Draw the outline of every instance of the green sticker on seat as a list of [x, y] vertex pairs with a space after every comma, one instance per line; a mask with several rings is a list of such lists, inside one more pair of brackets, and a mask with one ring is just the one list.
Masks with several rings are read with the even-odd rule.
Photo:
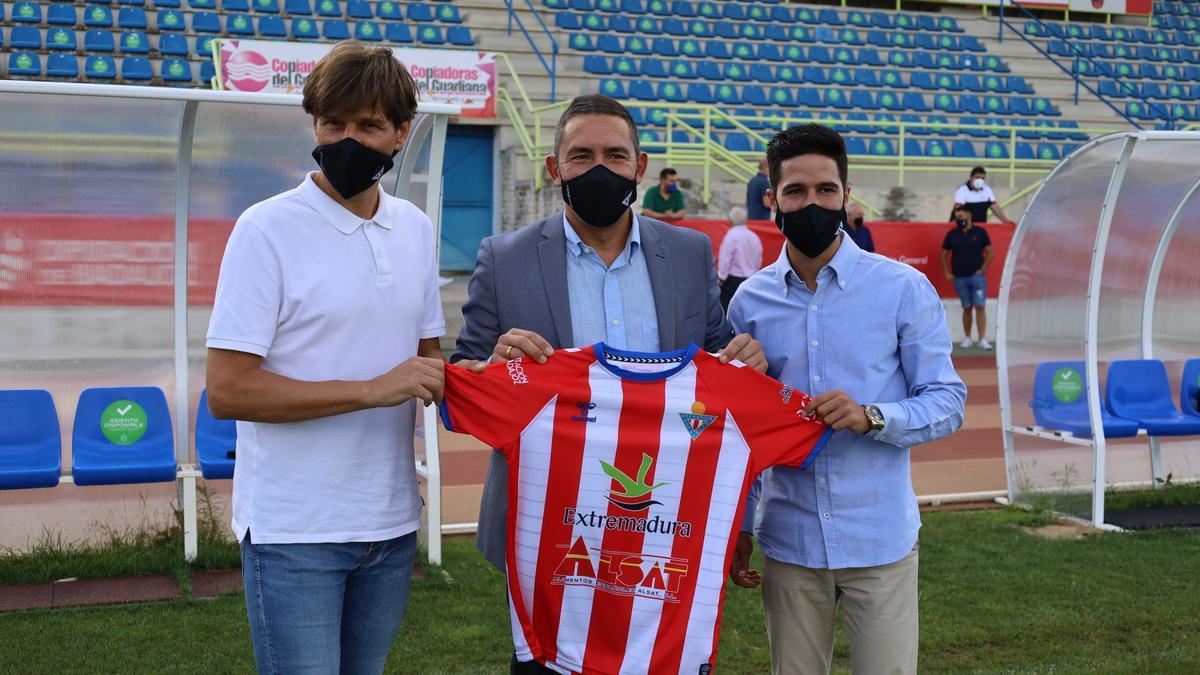
[[34, 17], [34, 10], [33, 6], [29, 4], [26, 4], [21, 6], [18, 12], [21, 17]]
[[16, 56], [16, 64], [18, 68], [27, 69], [31, 67], [33, 63], [33, 59], [29, 54], [21, 53]]
[[93, 20], [100, 21], [104, 19], [106, 15], [104, 10], [99, 7], [94, 7], [91, 12], [91, 16]]
[[184, 72], [184, 68], [182, 64], [178, 62], [172, 62], [168, 68], [168, 72], [173, 76], [181, 76]]
[[61, 29], [55, 31], [52, 39], [54, 43], [60, 45], [66, 45], [69, 41], [69, 37], [66, 31]]
[[146, 412], [141, 406], [131, 401], [121, 400], [109, 405], [101, 414], [100, 424], [103, 435], [112, 443], [123, 446], [135, 443], [141, 439], [147, 431], [148, 423]]
[[1075, 369], [1070, 367], [1064, 367], [1057, 370], [1053, 376], [1052, 392], [1058, 401], [1065, 404], [1074, 403], [1083, 393], [1082, 375]]

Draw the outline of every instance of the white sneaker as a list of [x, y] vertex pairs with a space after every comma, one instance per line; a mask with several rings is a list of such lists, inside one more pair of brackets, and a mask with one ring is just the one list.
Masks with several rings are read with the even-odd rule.
[[979, 343], [978, 342], [978, 347], [983, 350], [992, 350], [993, 348], [991, 344], [985, 339], [981, 339]]
[[966, 338], [959, 344], [960, 348], [967, 349], [972, 348], [973, 344], [970, 338]]

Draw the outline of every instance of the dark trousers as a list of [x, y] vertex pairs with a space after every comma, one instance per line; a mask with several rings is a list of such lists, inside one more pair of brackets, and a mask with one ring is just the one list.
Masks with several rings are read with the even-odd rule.
[[535, 661], [523, 662], [518, 661], [514, 652], [511, 663], [510, 672], [513, 675], [542, 675], [546, 674], [555, 675], [559, 674], [555, 671]]
[[728, 305], [737, 289], [747, 278], [730, 275], [725, 280], [720, 289], [720, 301], [723, 309], [728, 310]]

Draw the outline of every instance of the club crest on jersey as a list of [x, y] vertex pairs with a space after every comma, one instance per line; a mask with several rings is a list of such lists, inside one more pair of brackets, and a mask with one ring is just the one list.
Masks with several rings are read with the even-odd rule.
[[706, 408], [703, 403], [697, 401], [692, 404], [691, 413], [678, 413], [682, 421], [692, 440], [697, 439], [702, 432], [709, 427], [716, 418], [716, 415], [705, 415]]
[[627, 511], [642, 511], [653, 505], [662, 503], [651, 498], [651, 491], [668, 483], [662, 482], [651, 485], [646, 484], [645, 479], [654, 461], [650, 455], [643, 453], [642, 460], [635, 479], [603, 460], [599, 460], [603, 471], [620, 485], [621, 493], [611, 489], [607, 498], [609, 502]]

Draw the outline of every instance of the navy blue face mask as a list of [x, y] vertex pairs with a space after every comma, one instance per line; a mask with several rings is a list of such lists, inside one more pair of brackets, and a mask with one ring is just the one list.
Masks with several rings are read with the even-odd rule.
[[786, 213], [777, 211], [775, 220], [777, 225], [789, 242], [808, 258], [815, 259], [832, 244], [847, 218], [844, 206], [836, 210], [824, 208], [814, 202], [799, 210]]
[[569, 180], [562, 180], [561, 191], [564, 200], [584, 222], [593, 227], [608, 227], [616, 223], [636, 200], [637, 190], [637, 183], [614, 172], [600, 163], [586, 172]]
[[335, 143], [316, 146], [312, 154], [322, 172], [337, 192], [344, 198], [348, 200], [374, 185], [383, 175], [393, 167], [392, 158], [367, 147], [351, 137], [347, 137]]

